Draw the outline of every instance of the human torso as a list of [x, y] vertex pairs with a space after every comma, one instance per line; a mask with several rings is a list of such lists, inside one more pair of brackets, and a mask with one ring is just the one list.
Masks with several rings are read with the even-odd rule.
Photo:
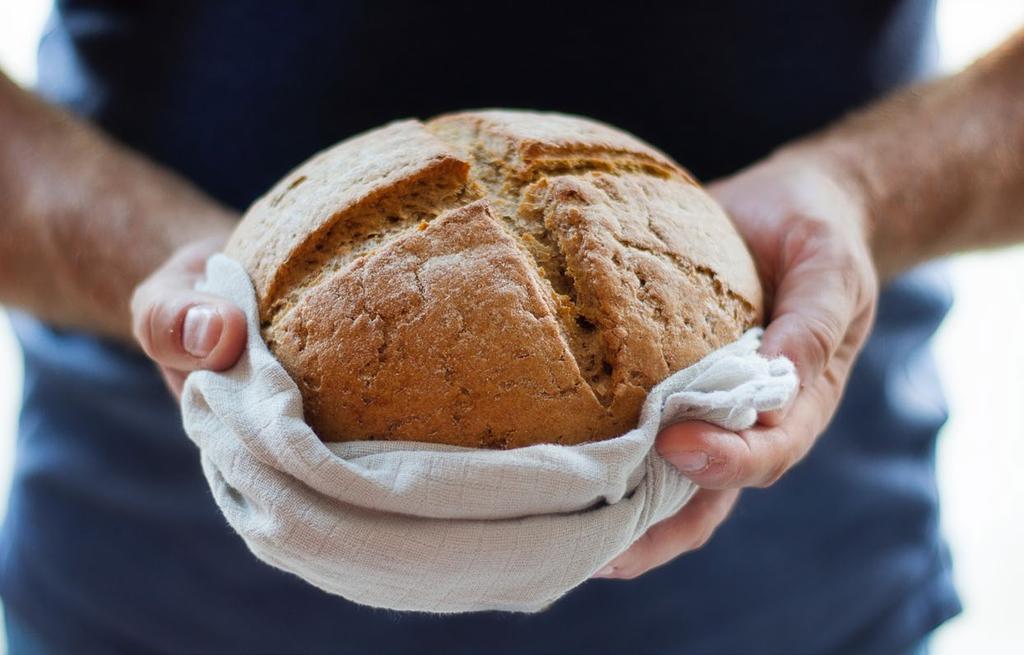
[[[866, 653], [893, 644], [955, 610], [943, 547], [937, 537], [931, 449], [945, 413], [924, 345], [949, 303], [941, 276], [927, 270], [900, 281], [884, 295], [877, 331], [855, 373], [841, 413], [808, 460], [770, 490], [750, 491], [710, 545], [634, 582], [590, 582], [540, 615], [397, 616], [352, 606], [254, 560], [217, 512], [199, 470], [198, 453], [180, 430], [177, 411], [151, 366], [136, 354], [86, 335], [54, 331], [24, 317], [17, 323], [26, 354], [26, 397], [15, 486], [0, 553], [0, 581], [6, 601], [60, 640], [92, 634], [97, 643], [182, 650], [381, 652], [422, 649], [431, 652], [817, 652], [862, 641]], [[485, 106], [529, 107], [584, 114], [623, 127], [666, 151], [704, 180], [730, 172], [925, 71], [931, 60], [930, 1], [760, 3], [731, 0], [657, 5], [547, 2], [535, 7], [473, 3], [267, 3], [221, 2], [143, 3], [62, 2], [40, 49], [40, 93], [95, 122], [119, 139], [172, 167], [224, 202], [241, 210], [287, 170], [320, 148], [394, 118]]]

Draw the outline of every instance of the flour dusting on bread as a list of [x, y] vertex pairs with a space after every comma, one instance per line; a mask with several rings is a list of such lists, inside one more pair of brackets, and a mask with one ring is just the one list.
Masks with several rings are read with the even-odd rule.
[[248, 211], [226, 250], [246, 266], [259, 296], [264, 338], [303, 392], [306, 419], [324, 440], [385, 439], [428, 441], [475, 447], [508, 448], [541, 443], [573, 444], [616, 436], [635, 426], [645, 393], [663, 378], [731, 341], [762, 319], [761, 290], [750, 255], [726, 215], [686, 172], [663, 153], [614, 128], [578, 117], [515, 111], [480, 111], [446, 115], [425, 123], [404, 120], [358, 136], [321, 153], [292, 172]]

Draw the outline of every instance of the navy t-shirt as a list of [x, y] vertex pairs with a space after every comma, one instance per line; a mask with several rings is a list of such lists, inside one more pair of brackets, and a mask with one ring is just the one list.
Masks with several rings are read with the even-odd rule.
[[[15, 325], [25, 353], [25, 386], [14, 482], [0, 546], [0, 590], [9, 609], [66, 652], [227, 652], [378, 653], [402, 651], [460, 653], [897, 653], [958, 610], [947, 551], [938, 532], [934, 461], [935, 435], [947, 415], [926, 344], [951, 302], [941, 270], [926, 267], [896, 281], [883, 292], [877, 323], [834, 422], [806, 460], [768, 490], [749, 490], [709, 545], [634, 581], [590, 581], [539, 615], [484, 613], [445, 617], [388, 612], [351, 605], [257, 561], [219, 515], [201, 474], [197, 451], [180, 429], [180, 416], [151, 364], [135, 352], [86, 334], [57, 330], [20, 315]], [[927, 73], [933, 56], [933, 5], [927, 0], [629, 3], [545, 2], [538, 4], [350, 2], [60, 2], [41, 43], [38, 91], [187, 177], [219, 199], [241, 210], [287, 170], [320, 148], [391, 119], [488, 105], [578, 112], [621, 126], [664, 149], [704, 180], [726, 174], [891, 89]]]

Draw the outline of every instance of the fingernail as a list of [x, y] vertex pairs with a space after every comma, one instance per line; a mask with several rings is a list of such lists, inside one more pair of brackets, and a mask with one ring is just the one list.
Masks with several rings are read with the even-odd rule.
[[183, 326], [182, 343], [185, 350], [192, 356], [200, 359], [207, 357], [217, 344], [221, 335], [222, 325], [222, 320], [218, 312], [212, 307], [205, 305], [196, 305], [188, 309], [185, 317]]
[[592, 577], [595, 578], [604, 578], [609, 577], [613, 574], [615, 570], [612, 565], [606, 565], [595, 573]]
[[669, 454], [667, 458], [676, 468], [685, 473], [693, 473], [701, 471], [708, 467], [709, 460], [708, 455], [700, 451], [683, 451]]

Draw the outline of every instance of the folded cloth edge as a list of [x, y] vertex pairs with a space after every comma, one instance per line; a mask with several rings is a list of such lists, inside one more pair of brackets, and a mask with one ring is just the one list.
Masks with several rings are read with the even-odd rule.
[[209, 260], [203, 290], [228, 296], [245, 311], [250, 341], [238, 365], [225, 372], [196, 372], [187, 379], [182, 406], [186, 431], [202, 451], [203, 468], [220, 509], [257, 557], [353, 601], [379, 607], [436, 612], [488, 610], [537, 611], [586, 579], [658, 521], [678, 511], [697, 488], [652, 449], [658, 428], [677, 420], [701, 419], [738, 431], [755, 423], [757, 412], [781, 407], [798, 386], [794, 368], [785, 358], [768, 360], [757, 354], [761, 332], [756, 328], [692, 366], [674, 374], [650, 391], [637, 428], [617, 438], [575, 446], [539, 445], [507, 451], [490, 451], [404, 442], [355, 442], [324, 445], [302, 420], [300, 392], [261, 340], [255, 293], [243, 268], [225, 256], [217, 254]]

